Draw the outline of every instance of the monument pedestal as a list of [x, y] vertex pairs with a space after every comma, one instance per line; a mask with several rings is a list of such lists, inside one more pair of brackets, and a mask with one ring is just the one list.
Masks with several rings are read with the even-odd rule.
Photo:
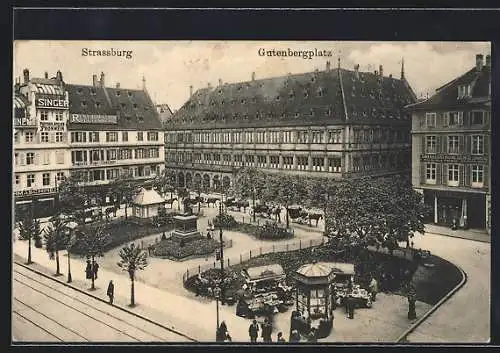
[[171, 234], [171, 239], [174, 241], [179, 242], [183, 241], [188, 242], [201, 237], [201, 233], [197, 229], [197, 215], [187, 215], [185, 216], [174, 216], [175, 229]]

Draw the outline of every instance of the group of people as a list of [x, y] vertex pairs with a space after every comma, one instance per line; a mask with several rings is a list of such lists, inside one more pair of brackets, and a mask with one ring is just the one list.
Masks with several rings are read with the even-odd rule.
[[[258, 324], [256, 320], [253, 320], [252, 324], [249, 327], [249, 334], [251, 343], [256, 343], [258, 338], [259, 330], [261, 333], [262, 342], [269, 343], [273, 342], [272, 337], [272, 331], [273, 329], [272, 324], [267, 317], [261, 325], [260, 330]], [[285, 342], [282, 332], [278, 332], [276, 342], [281, 343]]]
[[[97, 279], [98, 277], [99, 264], [95, 261], [93, 262], [89, 259], [87, 259], [86, 270], [85, 268], [86, 275], [86, 279]], [[112, 280], [110, 280], [107, 290], [107, 295], [109, 299], [109, 303], [113, 305], [114, 295], [114, 284]]]

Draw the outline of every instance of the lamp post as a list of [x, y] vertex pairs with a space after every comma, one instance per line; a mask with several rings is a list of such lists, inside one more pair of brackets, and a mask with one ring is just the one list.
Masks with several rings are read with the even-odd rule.
[[221, 290], [217, 285], [214, 289], [214, 295], [216, 299], [216, 341], [220, 340], [219, 339], [219, 299], [221, 292]]
[[72, 281], [72, 277], [70, 263], [70, 250], [72, 246], [72, 238], [73, 232], [71, 229], [67, 228], [66, 230], [68, 238], [67, 252], [68, 264], [68, 268], [67, 283], [71, 283]]
[[224, 305], [224, 297], [223, 293], [224, 283], [224, 259], [223, 255], [224, 251], [223, 237], [222, 222], [222, 195], [219, 204], [219, 215], [220, 223], [219, 221], [220, 228], [219, 226], [220, 246], [220, 254], [221, 274], [221, 287], [220, 291], [221, 297], [221, 304]]

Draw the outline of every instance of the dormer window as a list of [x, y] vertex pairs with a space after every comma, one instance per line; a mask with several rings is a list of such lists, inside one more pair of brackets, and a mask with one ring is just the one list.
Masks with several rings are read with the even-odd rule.
[[133, 105], [134, 109], [137, 109], [138, 105], [134, 103]]
[[241, 91], [242, 87], [243, 86], [238, 86], [237, 90], [240, 91]]
[[124, 108], [126, 107], [126, 104], [125, 103], [121, 103], [121, 107]]
[[77, 91], [78, 94], [82, 94], [83, 91], [82, 88], [78, 88]]
[[293, 91], [290, 91], [289, 94], [289, 98], [292, 99], [293, 99], [295, 95]]
[[95, 104], [95, 105], [98, 109], [100, 106], [100, 102], [96, 101]]
[[121, 91], [117, 90], [116, 92], [116, 96], [120, 96], [121, 95]]
[[132, 97], [133, 93], [129, 91], [127, 93], [129, 97]]
[[281, 115], [281, 116], [283, 119], [286, 118], [286, 113], [283, 112]]
[[144, 117], [140, 116], [138, 116], [138, 121], [142, 123], [143, 121], [144, 123]]
[[299, 118], [300, 115], [299, 112], [296, 112], [295, 114], [295, 118]]
[[306, 91], [304, 91], [304, 98], [308, 98], [308, 92]]
[[86, 107], [87, 106], [87, 102], [85, 101], [81, 101], [81, 103], [82, 107]]
[[310, 116], [314, 116], [315, 115], [314, 110], [315, 109], [310, 109]]
[[331, 112], [331, 108], [328, 108], [325, 113], [326, 116], [331, 116], [332, 110]]
[[279, 101], [280, 100], [280, 96], [278, 96], [280, 95], [276, 96], [276, 100]]
[[252, 99], [252, 103], [256, 103], [257, 101], [256, 97], [253, 97]]
[[242, 99], [241, 102], [242, 104], [246, 104], [246, 100], [244, 99]]
[[315, 76], [312, 76], [311, 78], [311, 82], [313, 82], [313, 84], [316, 80]]
[[90, 91], [91, 93], [91, 95], [96, 95], [96, 90], [92, 88]]
[[458, 88], [458, 99], [467, 98], [465, 97], [470, 97], [470, 85], [460, 85]]
[[221, 105], [224, 105], [225, 103], [223, 99], [221, 102]]

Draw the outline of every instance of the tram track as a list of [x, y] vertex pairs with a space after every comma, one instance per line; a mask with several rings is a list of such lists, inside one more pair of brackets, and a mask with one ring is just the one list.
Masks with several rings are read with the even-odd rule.
[[[96, 305], [92, 305], [90, 301], [85, 301], [77, 297], [79, 295], [69, 295], [67, 290], [61, 290], [53, 287], [43, 281], [36, 278], [37, 274], [29, 272], [28, 274], [15, 268], [12, 271], [23, 279], [21, 280], [14, 278], [14, 282], [25, 287], [30, 290], [49, 298], [68, 309], [73, 311], [105, 326], [134, 341], [145, 342], [164, 341], [168, 341], [167, 337], [162, 337], [153, 332], [144, 328], [144, 326], [151, 325], [157, 330], [166, 330], [162, 327], [149, 322], [145, 321], [142, 327], [124, 319], [123, 316], [129, 314], [116, 315], [100, 308]], [[13, 298], [19, 303], [27, 307], [32, 311], [42, 315], [49, 320], [54, 320], [18, 298]], [[57, 321], [58, 325], [78, 336], [83, 337], [70, 328]], [[31, 270], [18, 265], [27, 272]], [[62, 339], [51, 333], [51, 335], [60, 340]], [[17, 314], [24, 318], [24, 315], [18, 312]], [[93, 312], [98, 315], [92, 315]], [[114, 325], [111, 321], [115, 321]], [[126, 332], [133, 331], [134, 333]], [[85, 338], [86, 342], [89, 339]], [[70, 305], [73, 303], [77, 305]], [[123, 325], [123, 327], [118, 326]], [[172, 332], [167, 333], [172, 334]]]

